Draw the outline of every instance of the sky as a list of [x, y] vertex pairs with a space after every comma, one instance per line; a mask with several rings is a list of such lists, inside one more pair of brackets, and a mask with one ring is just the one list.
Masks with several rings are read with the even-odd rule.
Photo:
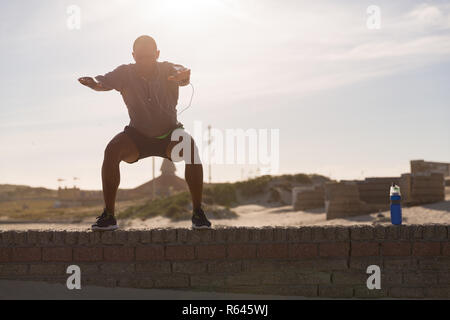
[[[134, 62], [131, 54], [133, 41], [140, 35], [147, 34], [155, 38], [160, 52], [160, 61], [179, 63], [191, 69], [191, 82], [195, 88], [191, 107], [178, 116], [190, 133], [199, 123], [205, 135], [208, 124], [221, 133], [231, 129], [278, 131], [278, 148], [262, 138], [257, 143], [266, 145], [278, 162], [276, 174], [317, 173], [336, 179], [359, 179], [376, 176], [396, 176], [410, 171], [409, 161], [415, 159], [450, 162], [450, 4], [443, 1], [349, 1], [203, 0], [125, 1], [114, 0], [78, 1], [22, 0], [2, 2], [0, 6], [1, 43], [0, 116], [0, 184], [9, 183], [51, 188], [75, 184], [83, 189], [101, 189], [101, 168], [106, 144], [129, 123], [128, 113], [119, 91], [95, 92], [79, 84], [76, 78], [104, 74], [120, 65]], [[264, 164], [212, 163], [212, 182], [229, 182], [256, 176], [264, 172]], [[133, 188], [152, 179], [152, 159], [148, 157], [133, 164], [121, 162], [121, 188]], [[180, 88], [178, 111], [188, 105], [193, 89], [187, 86]], [[72, 4], [80, 9], [79, 29], [74, 27], [74, 11], [67, 10]], [[184, 177], [184, 163], [176, 163], [177, 175]], [[204, 164], [204, 180], [208, 181], [207, 159], [203, 158]], [[162, 158], [155, 158], [157, 175]]]

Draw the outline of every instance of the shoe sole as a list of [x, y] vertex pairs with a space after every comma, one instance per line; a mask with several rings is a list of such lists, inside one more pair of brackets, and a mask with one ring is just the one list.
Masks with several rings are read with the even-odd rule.
[[192, 223], [192, 228], [195, 229], [211, 229], [211, 226], [203, 225], [205, 226], [197, 226], [193, 224]]
[[118, 226], [116, 225], [112, 226], [104, 227], [92, 227], [90, 228], [94, 231], [110, 231], [118, 229]]

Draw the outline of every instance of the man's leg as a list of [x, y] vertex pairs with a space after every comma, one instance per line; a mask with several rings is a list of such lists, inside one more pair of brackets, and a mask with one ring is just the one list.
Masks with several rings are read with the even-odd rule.
[[[191, 194], [193, 209], [200, 209], [202, 201], [203, 181], [203, 168], [202, 164], [199, 160], [199, 157], [193, 157], [195, 156], [194, 152], [199, 152], [195, 145], [195, 142], [191, 136], [191, 163], [185, 162], [185, 179], [188, 185]], [[167, 148], [167, 155], [171, 160], [171, 152], [174, 146], [179, 143], [180, 139], [179, 141], [171, 141]], [[181, 151], [179, 156], [183, 157], [183, 151]], [[197, 163], [193, 162], [195, 158], [197, 158]]]
[[125, 161], [131, 163], [137, 160], [139, 156], [139, 152], [135, 144], [126, 133], [122, 132], [118, 134], [110, 141], [105, 149], [104, 155], [104, 159], [102, 167], [102, 176], [103, 194], [106, 211], [114, 216], [116, 195], [120, 182], [120, 172], [119, 165], [121, 161]]
[[188, 185], [191, 194], [193, 206], [194, 210], [201, 208], [202, 197], [203, 181], [203, 169], [202, 164], [185, 164], [185, 179]]
[[[200, 229], [211, 228], [211, 223], [207, 218], [201, 206], [202, 202], [203, 176], [203, 169], [195, 142], [189, 134], [180, 137], [179, 141], [171, 141], [167, 148], [167, 156], [171, 159], [175, 158], [178, 161], [175, 153], [173, 158], [172, 155], [172, 148], [185, 138], [189, 140], [187, 142], [183, 141], [180, 149], [176, 148], [175, 150], [179, 152], [182, 159], [185, 160], [185, 178], [190, 190], [193, 205], [192, 226], [193, 229]], [[189, 149], [190, 146], [191, 159], [183, 159], [187, 156], [183, 156], [183, 148]]]

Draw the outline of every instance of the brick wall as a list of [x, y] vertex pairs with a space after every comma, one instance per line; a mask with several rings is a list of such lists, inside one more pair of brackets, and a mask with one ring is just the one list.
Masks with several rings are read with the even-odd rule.
[[[64, 283], [69, 275], [65, 273], [67, 266], [74, 264], [81, 266], [81, 285], [92, 285], [146, 288], [173, 288], [193, 290], [290, 295], [313, 297], [363, 298], [367, 297], [426, 298], [450, 298], [450, 248], [449, 237], [450, 225], [361, 226], [349, 227], [340, 226], [312, 227], [221, 228], [210, 230], [193, 230], [180, 228], [106, 232], [101, 233], [34, 231], [23, 232], [9, 231], [0, 232], [0, 279], [34, 280]], [[370, 290], [366, 289], [367, 267], [373, 264], [381, 267], [381, 290]]]

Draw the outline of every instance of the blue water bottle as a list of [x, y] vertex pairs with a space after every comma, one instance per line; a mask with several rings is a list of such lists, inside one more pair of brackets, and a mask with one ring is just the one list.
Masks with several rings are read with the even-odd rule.
[[391, 223], [395, 225], [401, 225], [402, 221], [401, 200], [400, 187], [392, 183], [392, 185], [390, 188], [390, 199], [391, 203], [390, 205]]

